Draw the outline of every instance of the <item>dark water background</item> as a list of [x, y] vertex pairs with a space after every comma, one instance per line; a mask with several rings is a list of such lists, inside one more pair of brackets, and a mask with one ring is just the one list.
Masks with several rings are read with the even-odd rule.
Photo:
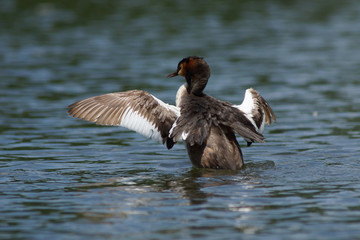
[[[282, 1], [278, 0], [238, 1], [155, 1], [70, 0], [52, 1], [0, 0], [0, 239], [360, 239], [360, 2], [356, 0]], [[192, 168], [182, 144], [169, 151], [161, 145], [123, 128], [98, 126], [67, 117], [66, 106], [80, 99], [105, 93], [133, 89], [147, 90], [168, 103], [174, 103], [174, 96], [183, 79], [166, 79], [166, 75], [175, 70], [179, 59], [189, 55], [204, 56], [213, 69], [207, 93], [224, 100], [241, 103], [245, 88], [254, 87], [270, 102], [279, 121], [265, 130], [267, 142], [246, 148], [242, 140], [246, 167], [239, 171], [211, 171]]]

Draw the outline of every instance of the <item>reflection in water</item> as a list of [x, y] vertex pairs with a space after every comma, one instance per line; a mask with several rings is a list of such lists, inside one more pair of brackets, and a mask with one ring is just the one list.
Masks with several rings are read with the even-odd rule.
[[[140, 170], [136, 175], [125, 177], [119, 177], [108, 179], [104, 182], [99, 182], [88, 184], [83, 184], [69, 188], [66, 191], [73, 194], [79, 193], [80, 198], [84, 196], [83, 193], [91, 193], [102, 200], [97, 203], [101, 205], [93, 206], [95, 211], [81, 210], [77, 213], [77, 217], [81, 216], [87, 218], [92, 221], [97, 218], [98, 222], [107, 221], [106, 218], [112, 218], [117, 217], [126, 218], [132, 215], [147, 215], [156, 214], [158, 208], [164, 204], [163, 198], [172, 203], [172, 208], [184, 206], [199, 206], [201, 210], [218, 208], [226, 211], [249, 212], [252, 206], [240, 206], [237, 204], [213, 205], [208, 201], [217, 197], [208, 189], [215, 189], [221, 187], [225, 188], [238, 185], [239, 189], [254, 189], [256, 185], [260, 184], [257, 174], [258, 170], [262, 171], [266, 169], [273, 168], [273, 163], [264, 162], [266, 163], [251, 164], [244, 170], [237, 171], [227, 170], [217, 170], [192, 168], [188, 171], [179, 175], [173, 175], [166, 173], [159, 175], [150, 174], [146, 171], [144, 176]], [[222, 197], [231, 197], [231, 193], [225, 192], [219, 195], [227, 194]], [[237, 194], [237, 191], [232, 194]], [[106, 209], [104, 214], [104, 207]]]
[[[144, 193], [153, 191], [158, 192], [180, 194], [182, 199], [188, 199], [190, 205], [197, 204], [201, 204], [206, 202], [209, 195], [202, 191], [203, 188], [219, 186], [229, 184], [234, 184], [230, 177], [234, 177], [239, 176], [240, 171], [222, 170], [215, 170], [191, 168], [191, 170], [178, 176], [168, 174], [158, 175], [150, 175], [146, 172], [147, 175], [142, 176], [140, 171], [136, 174], [140, 176], [119, 177], [108, 179], [104, 182], [99, 182], [88, 184], [84, 184], [66, 189], [67, 191], [74, 192], [81, 191], [79, 192], [85, 191], [108, 188], [109, 190], [114, 191], [119, 190], [134, 193]], [[224, 180], [220, 178], [225, 177]]]

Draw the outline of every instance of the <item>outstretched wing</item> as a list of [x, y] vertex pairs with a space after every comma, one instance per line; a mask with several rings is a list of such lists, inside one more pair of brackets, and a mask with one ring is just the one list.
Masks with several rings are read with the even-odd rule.
[[[245, 115], [250, 121], [258, 132], [261, 133], [263, 132], [265, 123], [269, 125], [272, 123], [272, 119], [276, 123], [276, 118], [270, 106], [267, 102], [257, 91], [252, 88], [246, 90], [244, 99], [241, 105], [234, 106], [246, 114]], [[252, 141], [245, 139], [250, 147]]]
[[132, 90], [132, 91], [112, 93], [92, 97], [79, 101], [68, 106], [68, 112], [70, 116], [103, 125], [121, 126], [137, 132], [148, 138], [160, 140], [164, 143], [166, 142], [169, 149], [175, 144], [171, 139], [168, 139], [169, 132], [174, 122], [180, 114], [179, 109], [176, 107], [165, 103], [147, 92], [138, 90]]

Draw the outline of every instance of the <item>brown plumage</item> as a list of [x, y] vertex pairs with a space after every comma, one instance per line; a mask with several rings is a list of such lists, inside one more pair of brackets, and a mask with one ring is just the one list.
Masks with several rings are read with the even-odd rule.
[[[257, 107], [252, 110], [253, 119], [259, 129], [265, 116], [265, 122], [269, 125], [271, 124], [272, 120], [276, 121], [275, 115], [274, 114], [271, 108], [264, 98], [255, 90], [251, 88], [250, 91], [252, 95], [253, 99], [255, 99], [254, 103]], [[262, 114], [256, 109], [262, 109], [264, 114]]]
[[[176, 107], [158, 101], [150, 94], [144, 91], [136, 90], [132, 90], [130, 91], [105, 94], [85, 99], [77, 102], [68, 106], [68, 112], [71, 116], [91, 122], [102, 125], [123, 126], [124, 115], [127, 116], [130, 109], [149, 122], [153, 124], [155, 128], [159, 131], [161, 139], [163, 143], [167, 142], [168, 148], [172, 147], [174, 143], [168, 138], [169, 132], [174, 122], [177, 118], [177, 112], [172, 110]], [[139, 131], [136, 125], [132, 127], [126, 126], [132, 130]], [[157, 139], [157, 137], [149, 136], [145, 133], [143, 135]]]
[[191, 162], [198, 167], [206, 168], [239, 169], [243, 166], [243, 156], [239, 145], [234, 134], [242, 136], [249, 144], [253, 142], [265, 142], [262, 134], [264, 123], [271, 124], [271, 119], [276, 120], [272, 109], [261, 95], [253, 89], [247, 89], [242, 105], [236, 105], [216, 99], [203, 93], [210, 76], [210, 68], [203, 58], [193, 56], [182, 59], [179, 63], [176, 71], [167, 77], [173, 77], [179, 75], [184, 77], [186, 82], [177, 92], [177, 105], [173, 106], [165, 103], [145, 91], [135, 90], [124, 92], [113, 93], [92, 97], [75, 103], [69, 106], [69, 114], [77, 118], [104, 125], [122, 126], [136, 131], [147, 137], [160, 140], [170, 149], [180, 139], [184, 140]]

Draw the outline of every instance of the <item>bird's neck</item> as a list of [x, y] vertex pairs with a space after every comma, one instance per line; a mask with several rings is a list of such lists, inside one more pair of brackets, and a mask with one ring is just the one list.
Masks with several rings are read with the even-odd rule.
[[176, 106], [179, 107], [181, 103], [181, 101], [184, 96], [184, 94], [187, 94], [187, 90], [188, 86], [187, 86], [188, 84], [186, 83], [181, 86], [180, 87], [177, 92], [176, 97]]
[[197, 78], [188, 76], [186, 79], [187, 84], [186, 85], [187, 92], [196, 96], [202, 96], [204, 95], [203, 91], [205, 88], [207, 84], [208, 80], [208, 78], [206, 77]]

